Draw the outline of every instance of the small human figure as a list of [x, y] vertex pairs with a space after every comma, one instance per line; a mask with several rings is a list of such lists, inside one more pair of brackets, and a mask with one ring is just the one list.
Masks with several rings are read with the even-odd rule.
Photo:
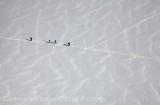
[[31, 37], [28, 39], [25, 40], [32, 41], [32, 37]]
[[57, 43], [56, 39], [53, 43], [52, 41], [52, 44], [57, 44]]
[[62, 45], [69, 46], [70, 46], [70, 42], [67, 43], [69, 44], [64, 44]]
[[51, 41], [49, 39], [48, 41], [44, 41], [47, 43], [51, 43]]

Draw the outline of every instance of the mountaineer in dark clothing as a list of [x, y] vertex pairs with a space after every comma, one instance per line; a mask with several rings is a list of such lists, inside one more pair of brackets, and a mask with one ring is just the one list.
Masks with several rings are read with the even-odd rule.
[[70, 42], [67, 43], [69, 44], [64, 44], [62, 45], [69, 46], [70, 46]]
[[32, 41], [32, 37], [29, 38], [31, 39], [27, 39], [25, 40]]

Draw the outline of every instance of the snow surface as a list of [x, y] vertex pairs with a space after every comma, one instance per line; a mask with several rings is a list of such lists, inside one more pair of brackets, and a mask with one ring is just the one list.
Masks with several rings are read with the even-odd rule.
[[[0, 0], [0, 105], [160, 105], [160, 0]], [[52, 44], [43, 42], [49, 40], [53, 41], [57, 39], [57, 44]], [[63, 44], [67, 43], [70, 42], [72, 46], [64, 46]], [[27, 41], [28, 37], [33, 37], [33, 41]], [[72, 98], [80, 97], [76, 100]], [[90, 100], [94, 98], [100, 100]]]

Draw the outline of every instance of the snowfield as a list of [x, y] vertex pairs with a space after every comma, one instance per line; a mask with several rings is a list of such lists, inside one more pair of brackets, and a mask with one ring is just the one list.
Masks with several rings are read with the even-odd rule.
[[[160, 0], [0, 0], [0, 105], [160, 105]], [[48, 40], [53, 41], [57, 40], [57, 44], [46, 43]], [[65, 46], [62, 44], [67, 44], [69, 41], [71, 46]], [[32, 41], [25, 40], [30, 38], [32, 36]]]

